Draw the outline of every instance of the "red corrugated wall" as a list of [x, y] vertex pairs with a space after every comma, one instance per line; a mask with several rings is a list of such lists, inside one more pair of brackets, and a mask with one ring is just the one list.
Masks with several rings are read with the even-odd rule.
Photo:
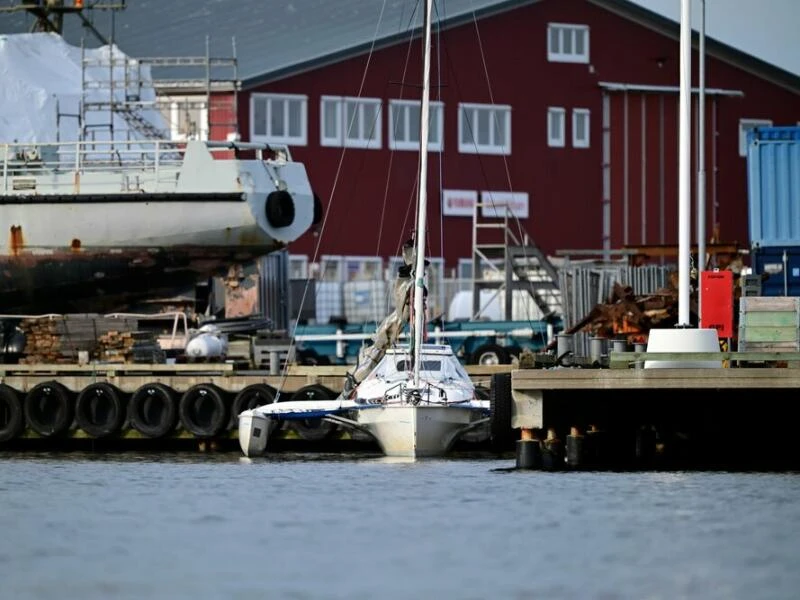
[[[429, 213], [431, 255], [443, 254], [449, 266], [471, 254], [471, 218], [447, 216], [440, 221], [439, 173], [445, 189], [527, 191], [530, 198], [529, 217], [523, 225], [545, 252], [571, 248], [601, 248], [603, 240], [602, 82], [678, 86], [678, 41], [584, 0], [543, 0], [445, 32], [434, 48], [434, 64], [440, 58], [443, 69], [433, 68], [434, 96], [445, 102], [445, 152], [430, 154]], [[407, 46], [402, 44], [373, 53], [361, 95], [383, 99], [382, 150], [327, 148], [319, 145], [321, 95], [358, 95], [368, 59], [365, 55], [264, 85], [255, 91], [308, 95], [308, 146], [292, 148], [294, 157], [306, 164], [314, 188], [323, 200], [328, 215], [319, 253], [392, 256], [413, 228], [413, 201], [417, 156], [415, 152], [390, 152], [387, 148], [388, 99], [419, 97], [420, 43], [415, 41], [406, 66]], [[644, 144], [642, 148], [642, 94], [628, 92], [627, 169], [625, 158], [625, 93], [610, 93], [611, 245], [677, 243], [677, 94], [649, 94], [645, 97]], [[707, 87], [744, 91], [744, 98], [718, 98], [716, 132], [712, 132], [712, 96], [707, 98], [708, 235], [712, 230], [712, 196], [716, 192], [716, 213], [722, 240], [747, 242], [745, 159], [738, 155], [738, 118], [770, 118], [777, 124], [796, 122], [800, 109], [799, 95], [710, 57], [707, 68]], [[511, 104], [512, 108], [512, 154], [505, 157], [458, 153], [458, 102]], [[547, 62], [546, 41], [548, 22], [590, 25], [590, 65]], [[566, 148], [547, 147], [547, 109], [550, 105], [567, 109]], [[591, 146], [587, 149], [571, 148], [571, 109], [591, 109]], [[290, 247], [293, 253], [313, 255], [319, 237], [307, 235]], [[249, 135], [249, 93], [242, 93], [239, 114], [244, 139]]]

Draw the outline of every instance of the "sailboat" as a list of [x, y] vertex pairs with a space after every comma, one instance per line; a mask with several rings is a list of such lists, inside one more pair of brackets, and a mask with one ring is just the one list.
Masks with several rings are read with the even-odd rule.
[[[420, 145], [416, 234], [403, 247], [403, 259], [394, 288], [395, 309], [378, 327], [373, 344], [362, 351], [355, 372], [349, 376], [342, 393], [337, 399], [276, 402], [242, 412], [239, 416], [239, 442], [244, 455], [251, 456], [265, 452], [270, 435], [281, 421], [321, 418], [349, 429], [361, 431], [375, 439], [384, 454], [391, 457], [434, 457], [446, 454], [457, 440], [471, 432], [475, 441], [488, 439], [493, 432], [510, 430], [510, 385], [492, 385], [489, 399], [479, 398], [474, 385], [449, 345], [430, 344], [425, 341], [426, 289], [424, 283], [426, 225], [427, 149], [430, 95], [430, 61], [432, 0], [425, 0], [423, 78], [420, 120]], [[412, 326], [409, 346], [402, 348], [394, 344], [406, 321]]]

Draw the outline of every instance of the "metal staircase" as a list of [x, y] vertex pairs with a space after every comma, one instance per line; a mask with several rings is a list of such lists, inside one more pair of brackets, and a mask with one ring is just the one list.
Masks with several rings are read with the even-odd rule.
[[[544, 320], [554, 320], [562, 314], [562, 298], [558, 283], [558, 272], [545, 255], [535, 244], [508, 207], [494, 203], [490, 205], [478, 202], [473, 213], [473, 245], [472, 266], [473, 318], [479, 319], [481, 315], [481, 290], [488, 289], [505, 292], [504, 305], [504, 319], [512, 320], [514, 291], [523, 290], [531, 297]], [[481, 216], [485, 205], [489, 210], [491, 217]]]
[[129, 127], [147, 140], [161, 140], [168, 139], [168, 132], [160, 130], [144, 117], [135, 109], [129, 106], [121, 106], [115, 107], [114, 111], [123, 118]]

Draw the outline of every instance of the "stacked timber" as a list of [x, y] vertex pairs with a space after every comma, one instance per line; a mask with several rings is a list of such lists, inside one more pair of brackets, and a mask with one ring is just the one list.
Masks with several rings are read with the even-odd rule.
[[149, 331], [121, 331], [113, 330], [99, 336], [96, 357], [98, 361], [105, 363], [163, 363], [165, 359], [165, 354], [158, 343], [155, 334]]
[[83, 359], [107, 362], [164, 362], [164, 356], [153, 332], [138, 330], [138, 319], [107, 317], [94, 314], [71, 314], [55, 317], [31, 318], [22, 320], [20, 326], [26, 337], [25, 356], [19, 361], [24, 364], [75, 364]]

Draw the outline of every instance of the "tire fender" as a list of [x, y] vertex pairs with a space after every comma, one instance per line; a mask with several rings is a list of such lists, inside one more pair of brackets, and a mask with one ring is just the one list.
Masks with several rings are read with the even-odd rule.
[[65, 433], [73, 423], [74, 417], [74, 404], [71, 392], [63, 385], [55, 381], [50, 381], [37, 384], [25, 395], [24, 406], [25, 417], [30, 428], [42, 437], [51, 437]]
[[96, 438], [102, 438], [117, 434], [121, 430], [126, 418], [125, 398], [123, 392], [113, 385], [105, 382], [97, 382], [89, 385], [78, 394], [75, 406], [75, 417], [78, 427], [89, 435]]
[[197, 437], [202, 438], [208, 438], [216, 436], [224, 430], [229, 423], [229, 414], [228, 403], [225, 397], [225, 392], [215, 385], [203, 383], [191, 387], [181, 396], [179, 404], [179, 416], [182, 427]]
[[511, 426], [512, 399], [511, 388], [511, 373], [497, 373], [492, 375], [489, 395], [490, 405], [490, 433], [493, 446], [498, 449], [504, 449], [512, 443], [514, 431]]
[[233, 400], [231, 414], [231, 426], [237, 426], [238, 422], [238, 415], [242, 412], [260, 406], [272, 403], [275, 399], [275, 390], [271, 386], [261, 383], [249, 385], [237, 393]]
[[24, 414], [20, 396], [15, 389], [5, 384], [0, 383], [0, 442], [8, 441], [15, 438], [23, 431], [25, 424]]
[[138, 388], [131, 397], [128, 409], [128, 416], [132, 427], [143, 435], [150, 438], [158, 438], [163, 437], [172, 432], [177, 424], [178, 416], [176, 393], [171, 387], [161, 383], [155, 382], [145, 384]]
[[[288, 421], [289, 425], [303, 440], [310, 441], [321, 441], [329, 438], [337, 431], [338, 427], [333, 423], [326, 421], [321, 418], [313, 418], [311, 419], [294, 420]], [[336, 397], [336, 393], [324, 386], [317, 384], [311, 384], [298, 389], [295, 393], [291, 395], [291, 400], [295, 401], [300, 400], [310, 400], [333, 399]]]

